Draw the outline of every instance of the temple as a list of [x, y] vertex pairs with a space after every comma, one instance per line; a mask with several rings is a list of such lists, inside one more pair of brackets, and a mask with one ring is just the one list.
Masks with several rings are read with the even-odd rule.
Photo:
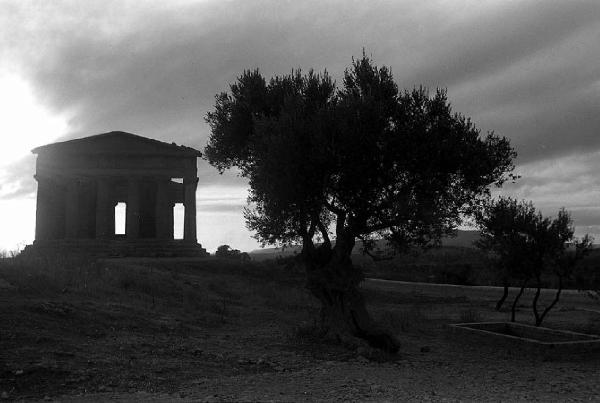
[[[202, 154], [193, 148], [163, 142], [124, 132], [114, 131], [88, 137], [45, 145], [31, 150], [37, 157], [35, 178], [38, 184], [35, 239], [34, 243], [26, 248], [25, 253], [49, 251], [70, 251], [87, 252], [95, 255], [136, 256], [204, 256], [207, 252], [197, 243], [196, 218], [197, 158]], [[182, 203], [184, 207], [183, 239], [174, 240], [174, 203]], [[119, 203], [125, 203], [125, 234], [115, 234], [115, 206]]]

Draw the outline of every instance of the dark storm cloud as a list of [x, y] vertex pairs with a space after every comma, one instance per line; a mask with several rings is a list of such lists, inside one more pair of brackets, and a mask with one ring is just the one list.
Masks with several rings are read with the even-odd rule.
[[429, 85], [447, 87], [489, 76], [533, 55], [542, 52], [590, 25], [598, 24], [598, 5], [591, 2], [555, 2], [551, 1], [539, 2], [500, 2], [500, 6], [476, 11], [470, 18], [453, 15], [451, 10], [447, 21], [442, 21], [439, 27], [433, 27], [428, 36], [430, 43], [423, 43], [420, 65], [406, 78], [410, 85], [424, 83]]
[[[215, 94], [224, 90], [246, 68], [260, 67], [265, 75], [285, 73], [296, 67], [327, 69], [339, 80], [344, 69], [364, 46], [377, 63], [390, 65], [401, 88], [422, 84], [447, 88], [456, 110], [471, 116], [483, 131], [492, 130], [511, 139], [519, 154], [519, 163], [531, 163], [581, 150], [592, 151], [599, 148], [600, 52], [600, 5], [597, 1], [439, 2], [353, 1], [270, 1], [246, 1], [155, 3], [111, 2], [99, 4], [84, 2], [2, 4], [6, 21], [12, 35], [4, 51], [33, 84], [39, 99], [55, 112], [68, 112], [72, 116], [70, 138], [114, 130], [124, 130], [167, 141], [173, 141], [202, 149], [209, 131], [203, 117], [213, 104]], [[222, 183], [244, 187], [246, 182], [232, 174], [219, 175], [204, 161], [199, 166], [201, 184]]]

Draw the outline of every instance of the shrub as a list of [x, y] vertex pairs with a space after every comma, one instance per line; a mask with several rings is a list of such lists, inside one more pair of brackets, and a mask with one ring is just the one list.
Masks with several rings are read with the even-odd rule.
[[217, 248], [215, 255], [216, 257], [241, 260], [245, 262], [251, 260], [249, 254], [245, 252], [241, 252], [241, 251], [237, 249], [233, 249], [228, 245], [222, 245]]

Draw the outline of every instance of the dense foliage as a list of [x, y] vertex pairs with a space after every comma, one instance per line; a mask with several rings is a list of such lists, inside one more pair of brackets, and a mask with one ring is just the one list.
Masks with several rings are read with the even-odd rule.
[[206, 116], [212, 130], [206, 153], [209, 162], [221, 170], [236, 166], [250, 182], [252, 208], [247, 214], [249, 225], [265, 243], [310, 242], [315, 234], [327, 238], [332, 220], [337, 224], [336, 230], [361, 238], [368, 238], [375, 234], [389, 238], [399, 246], [436, 240], [459, 222], [462, 215], [488, 194], [489, 184], [505, 182], [512, 167], [513, 152], [507, 140], [491, 133], [483, 137], [469, 119], [452, 112], [445, 91], [439, 89], [432, 97], [424, 87], [400, 93], [388, 67], [378, 68], [364, 55], [344, 75], [343, 87], [338, 90], [328, 74], [293, 72], [289, 75], [272, 78], [268, 83], [258, 70], [244, 72], [230, 88], [230, 92], [218, 95], [214, 111]]

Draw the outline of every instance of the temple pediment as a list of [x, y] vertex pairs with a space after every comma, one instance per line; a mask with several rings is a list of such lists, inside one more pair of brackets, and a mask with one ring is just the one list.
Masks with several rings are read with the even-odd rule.
[[116, 155], [163, 156], [201, 157], [201, 152], [190, 147], [178, 145], [174, 143], [168, 143], [140, 136], [130, 133], [119, 131], [113, 131], [83, 138], [53, 143], [38, 147], [32, 150], [32, 153], [37, 154], [50, 153], [86, 155], [97, 155], [101, 154]]

